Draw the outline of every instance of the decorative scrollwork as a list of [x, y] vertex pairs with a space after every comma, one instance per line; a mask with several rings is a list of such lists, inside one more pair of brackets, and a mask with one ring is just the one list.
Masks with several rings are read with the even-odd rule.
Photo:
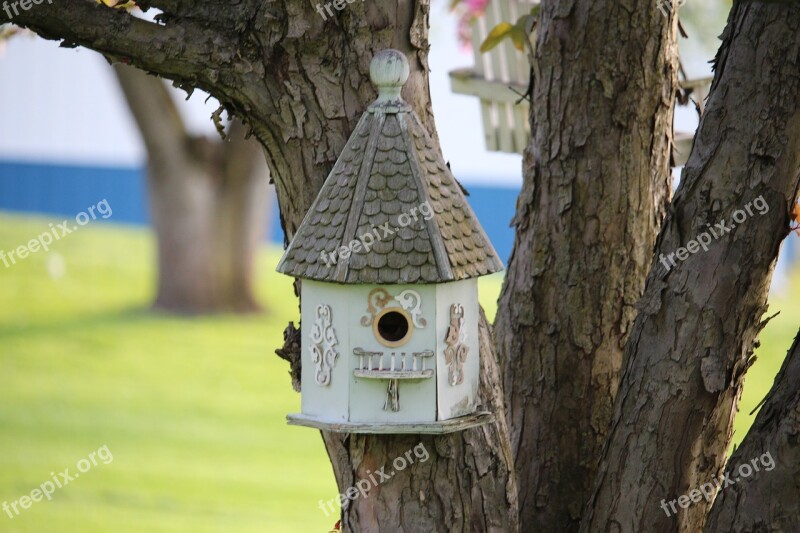
[[368, 296], [368, 306], [367, 311], [369, 314], [362, 317], [361, 322], [362, 326], [371, 326], [376, 316], [393, 298], [384, 288], [376, 288], [371, 291]]
[[428, 322], [420, 316], [421, 314], [420, 306], [421, 304], [421, 297], [418, 292], [410, 289], [401, 292], [395, 299], [403, 308], [411, 314], [414, 326], [418, 328], [424, 328]]
[[464, 319], [464, 312], [462, 304], [453, 304], [450, 308], [450, 326], [447, 333], [445, 341], [447, 345], [444, 352], [446, 362], [449, 366], [448, 379], [450, 385], [455, 386], [461, 384], [464, 378], [463, 366], [468, 356], [469, 348], [464, 344], [466, 340], [466, 332], [463, 327]]
[[330, 384], [331, 380], [331, 371], [339, 354], [334, 349], [338, 342], [335, 332], [332, 326], [332, 311], [329, 305], [320, 304], [316, 308], [316, 319], [311, 332], [310, 337], [312, 344], [310, 347], [312, 361], [316, 367], [315, 379], [317, 384], [321, 386], [326, 386]]
[[401, 292], [398, 296], [394, 297], [384, 288], [376, 288], [371, 291], [368, 296], [368, 301], [367, 314], [361, 318], [361, 324], [366, 327], [372, 325], [377, 315], [393, 301], [411, 315], [414, 327], [419, 328], [424, 328], [427, 324], [426, 319], [421, 316], [421, 297], [417, 291], [409, 289]]

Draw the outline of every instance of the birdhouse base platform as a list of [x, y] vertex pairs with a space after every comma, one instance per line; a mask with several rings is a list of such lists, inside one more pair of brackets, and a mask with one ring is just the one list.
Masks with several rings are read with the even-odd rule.
[[463, 430], [494, 422], [495, 418], [491, 412], [479, 412], [445, 421], [409, 423], [373, 423], [333, 422], [302, 414], [291, 414], [286, 417], [289, 424], [316, 428], [322, 430], [343, 433], [399, 434], [444, 434]]

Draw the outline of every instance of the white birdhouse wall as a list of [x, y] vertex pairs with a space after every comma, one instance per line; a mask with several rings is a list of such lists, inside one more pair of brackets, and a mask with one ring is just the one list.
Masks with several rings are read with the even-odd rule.
[[323, 283], [307, 280], [302, 283], [301, 314], [302, 337], [301, 408], [303, 413], [332, 421], [348, 421], [348, 401], [351, 375], [349, 371], [348, 296], [347, 288], [337, 284]]
[[344, 285], [306, 280], [302, 287], [302, 413], [334, 422], [339, 421], [388, 424], [395, 423], [432, 422], [469, 414], [475, 411], [479, 373], [477, 279], [434, 285]]
[[437, 355], [438, 419], [443, 420], [473, 413], [476, 408], [480, 370], [478, 329], [479, 311], [477, 278], [437, 285], [437, 335], [440, 345]]

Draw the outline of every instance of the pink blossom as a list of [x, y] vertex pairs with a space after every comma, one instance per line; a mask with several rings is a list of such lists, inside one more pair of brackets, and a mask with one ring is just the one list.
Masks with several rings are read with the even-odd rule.
[[471, 25], [475, 18], [482, 16], [490, 0], [462, 0], [456, 8], [460, 14], [457, 31], [458, 39], [461, 44], [462, 48], [467, 49], [471, 48]]

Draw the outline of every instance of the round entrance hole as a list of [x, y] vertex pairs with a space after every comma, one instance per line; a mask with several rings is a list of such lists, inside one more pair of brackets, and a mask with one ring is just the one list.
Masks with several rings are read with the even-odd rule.
[[380, 314], [376, 319], [374, 329], [376, 336], [381, 343], [390, 347], [395, 347], [406, 343], [409, 339], [413, 329], [407, 313], [403, 310], [389, 309]]

